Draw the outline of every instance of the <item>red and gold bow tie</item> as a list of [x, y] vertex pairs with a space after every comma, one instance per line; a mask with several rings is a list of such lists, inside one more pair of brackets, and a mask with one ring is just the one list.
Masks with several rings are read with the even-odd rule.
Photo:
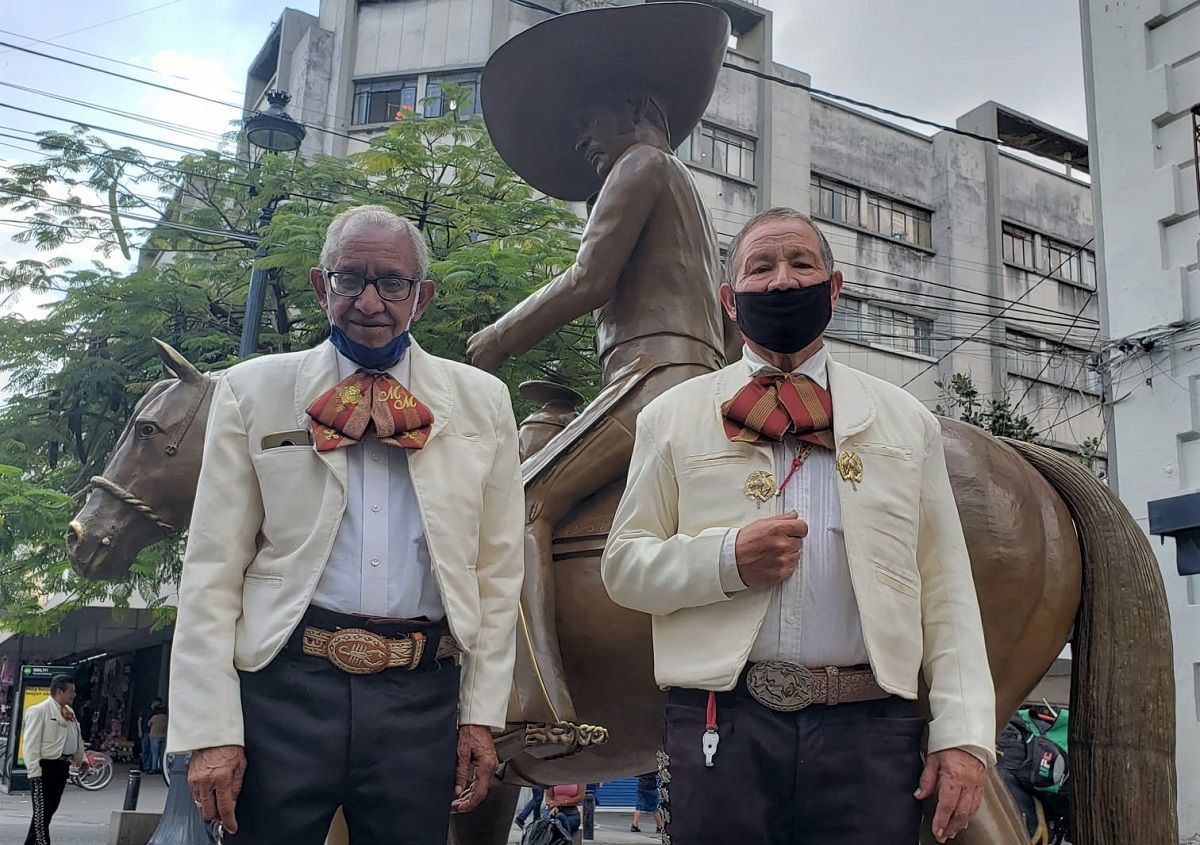
[[789, 434], [797, 436], [800, 440], [832, 450], [835, 444], [832, 428], [833, 413], [830, 393], [807, 376], [776, 374], [756, 376], [730, 400], [722, 405], [726, 435], [731, 441], [758, 444], [771, 440], [779, 441]]
[[372, 428], [376, 438], [387, 445], [416, 450], [421, 449], [428, 440], [433, 420], [432, 412], [397, 381], [387, 373], [375, 375], [360, 370], [321, 395], [307, 409], [317, 450], [322, 452], [357, 444]]

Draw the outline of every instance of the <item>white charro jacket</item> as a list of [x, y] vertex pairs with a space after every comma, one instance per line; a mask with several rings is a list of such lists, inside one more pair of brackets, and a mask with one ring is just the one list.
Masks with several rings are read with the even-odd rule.
[[63, 756], [69, 738], [73, 733], [75, 741], [75, 750], [71, 761], [78, 766], [85, 760], [85, 749], [78, 720], [68, 719], [62, 714], [62, 706], [51, 697], [29, 708], [24, 715], [21, 737], [22, 751], [29, 778], [37, 778], [42, 776], [41, 760], [58, 760]]
[[[303, 615], [325, 567], [346, 506], [347, 456], [344, 448], [319, 454], [311, 445], [263, 447], [263, 437], [309, 427], [306, 409], [318, 396], [338, 383], [336, 350], [328, 341], [310, 351], [261, 357], [232, 367], [220, 379], [214, 396], [179, 593], [179, 609], [171, 661], [171, 717], [167, 749], [174, 753], [207, 747], [244, 744], [238, 671], [258, 671], [276, 656]], [[511, 688], [518, 600], [523, 573], [524, 494], [519, 471], [516, 426], [507, 389], [499, 380], [476, 369], [429, 355], [413, 342], [409, 390], [434, 414], [431, 434], [424, 448], [410, 453], [409, 466], [436, 581], [452, 633], [464, 651], [459, 714], [460, 723], [503, 727]]]
[[[960, 747], [994, 763], [995, 703], [976, 595], [964, 538], [947, 473], [939, 424], [934, 416], [902, 389], [830, 360], [828, 369], [837, 453], [847, 452], [861, 460], [862, 481], [838, 480], [845, 544], [869, 658], [878, 683], [888, 692], [914, 700], [922, 670], [930, 691], [929, 751]], [[778, 511], [778, 499], [762, 504], [744, 492], [751, 472], [772, 472], [770, 448], [729, 441], [724, 431], [720, 408], [751, 378], [750, 365], [741, 360], [717, 372], [690, 380], [658, 397], [640, 415], [627, 487], [614, 521], [602, 567], [605, 585], [615, 602], [652, 615], [656, 676], [660, 686], [726, 690], [734, 687], [768, 609], [770, 589], [749, 589], [728, 596], [721, 587], [719, 562], [726, 531]]]

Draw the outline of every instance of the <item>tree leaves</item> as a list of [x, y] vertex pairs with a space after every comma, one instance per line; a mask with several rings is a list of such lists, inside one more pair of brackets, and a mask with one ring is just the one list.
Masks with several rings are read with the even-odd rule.
[[[265, 353], [310, 347], [328, 335], [328, 322], [309, 285], [309, 269], [319, 264], [325, 228], [336, 213], [356, 205], [382, 203], [415, 222], [429, 244], [437, 296], [414, 332], [431, 353], [464, 361], [467, 338], [568, 267], [575, 257], [581, 223], [565, 204], [538, 196], [499, 159], [478, 116], [464, 119], [452, 110], [440, 118], [402, 117], [365, 149], [342, 159], [321, 155], [309, 160], [267, 154], [252, 168], [227, 147], [167, 162], [129, 147], [114, 148], [83, 128], [41, 134], [42, 161], [10, 167], [0, 178], [0, 207], [27, 221], [14, 240], [37, 245], [46, 258], [0, 263], [0, 296], [46, 298], [38, 318], [0, 317], [0, 367], [7, 377], [6, 399], [0, 410], [0, 601], [7, 629], [45, 633], [74, 607], [106, 599], [120, 605], [136, 593], [149, 599], [159, 621], [169, 621], [172, 611], [164, 603], [180, 567], [180, 541], [160, 543], [142, 552], [125, 580], [111, 585], [82, 581], [66, 565], [64, 539], [78, 493], [103, 467], [138, 399], [163, 374], [151, 338], [163, 338], [205, 371], [236, 362], [256, 242], [268, 247], [257, 266], [272, 272], [257, 352]], [[511, 388], [530, 378], [556, 378], [591, 396], [599, 387], [591, 321], [585, 318], [552, 337], [500, 373]], [[104, 260], [136, 253], [136, 264], [73, 264], [59, 251], [86, 243]], [[448, 101], [463, 99], [448, 85], [442, 96]], [[514, 395], [519, 416], [533, 409]], [[274, 208], [269, 224], [260, 226], [263, 211]]]

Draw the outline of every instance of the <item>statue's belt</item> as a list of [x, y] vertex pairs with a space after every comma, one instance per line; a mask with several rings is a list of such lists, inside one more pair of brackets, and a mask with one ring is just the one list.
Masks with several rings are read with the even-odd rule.
[[781, 660], [768, 660], [753, 664], [745, 676], [745, 684], [752, 697], [766, 708], [782, 712], [798, 711], [814, 704], [832, 705], [881, 699], [891, 695], [876, 683], [870, 668], [849, 668], [827, 667], [813, 669]]
[[[422, 633], [403, 634], [390, 639], [376, 633], [358, 628], [344, 628], [334, 632], [308, 626], [303, 631], [303, 654], [324, 658], [343, 671], [355, 675], [375, 674], [391, 668], [416, 669], [421, 663], [429, 639]], [[438, 642], [434, 660], [452, 659], [457, 662], [462, 652], [452, 636], [443, 635]]]

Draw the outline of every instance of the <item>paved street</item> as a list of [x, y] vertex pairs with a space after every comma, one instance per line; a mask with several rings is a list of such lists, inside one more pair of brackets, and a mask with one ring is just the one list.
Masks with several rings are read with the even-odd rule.
[[[121, 809], [129, 767], [119, 765], [112, 782], [106, 789], [98, 792], [87, 792], [76, 787], [68, 786], [60, 809], [52, 825], [52, 835], [55, 845], [104, 845], [107, 841], [111, 812]], [[643, 834], [629, 832], [630, 813], [626, 811], [600, 811], [597, 816], [595, 845], [626, 845], [630, 843], [651, 843], [659, 841], [653, 832], [653, 821], [643, 826]], [[5, 795], [0, 792], [0, 844], [17, 845], [22, 842], [27, 831], [31, 814], [29, 793]], [[154, 775], [143, 778], [138, 810], [149, 812], [161, 812], [166, 798], [166, 788], [160, 776]], [[508, 843], [520, 843], [520, 832], [514, 825]]]

